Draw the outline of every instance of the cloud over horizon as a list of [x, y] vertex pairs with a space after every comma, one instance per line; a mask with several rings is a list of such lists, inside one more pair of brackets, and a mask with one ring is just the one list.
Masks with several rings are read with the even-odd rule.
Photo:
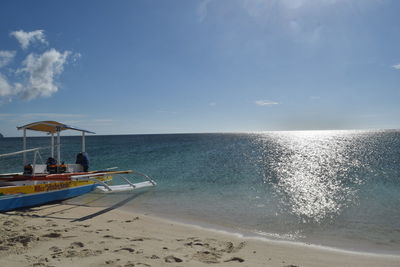
[[400, 70], [400, 64], [396, 64], [391, 67], [395, 68], [393, 69]]
[[254, 102], [256, 103], [255, 104], [259, 106], [268, 106], [276, 105], [280, 104], [277, 102], [266, 100], [258, 100]]
[[[24, 100], [31, 100], [40, 97], [49, 97], [58, 91], [59, 86], [56, 82], [56, 78], [63, 72], [65, 65], [71, 57], [73, 61], [79, 58], [80, 54], [74, 54], [70, 51], [61, 52], [53, 48], [51, 48], [40, 54], [33, 52], [29, 53], [16, 69], [13, 68], [11, 76], [16, 77], [12, 80], [4, 74], [0, 72], [0, 104], [6, 97], [10, 101], [14, 98], [18, 98]], [[30, 32], [25, 32], [21, 30], [10, 33], [10, 35], [16, 38], [20, 44], [22, 49], [26, 50], [31, 42], [40, 42], [48, 45], [43, 30], [39, 30]], [[7, 65], [16, 57], [16, 51], [8, 51], [2, 50], [0, 53], [0, 68]]]

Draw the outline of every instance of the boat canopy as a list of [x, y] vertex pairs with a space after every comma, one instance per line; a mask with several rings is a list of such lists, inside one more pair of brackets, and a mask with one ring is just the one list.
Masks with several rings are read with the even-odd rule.
[[27, 129], [37, 131], [51, 133], [55, 134], [54, 133], [65, 130], [72, 130], [79, 131], [83, 133], [90, 133], [94, 134], [94, 132], [93, 132], [75, 127], [70, 126], [59, 122], [53, 121], [38, 121], [40, 122], [36, 122], [28, 124], [23, 126], [17, 127], [18, 130], [23, 130]]
[[[85, 134], [87, 133], [96, 134], [90, 131], [67, 125], [59, 122], [53, 121], [38, 121], [40, 122], [35, 122], [22, 126], [16, 128], [19, 130], [23, 130], [23, 161], [25, 166], [27, 162], [26, 156], [27, 148], [27, 141], [26, 130], [30, 130], [48, 133], [51, 134], [51, 157], [54, 158], [55, 152], [55, 148], [57, 148], [57, 162], [61, 162], [61, 155], [60, 145], [61, 147], [60, 138], [60, 132], [66, 130], [73, 130], [78, 131], [82, 133], [82, 152], [85, 152]], [[55, 132], [57, 135], [57, 143], [54, 142], [54, 136]]]

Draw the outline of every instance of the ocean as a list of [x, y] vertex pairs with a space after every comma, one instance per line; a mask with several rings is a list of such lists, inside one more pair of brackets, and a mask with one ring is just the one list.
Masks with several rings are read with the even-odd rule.
[[[88, 136], [86, 141], [91, 170], [117, 166], [120, 170], [133, 169], [151, 176], [158, 183], [157, 187], [131, 193], [101, 195], [93, 193], [67, 201], [70, 203], [103, 206], [112, 205], [134, 194], [138, 196], [123, 206], [124, 210], [139, 211], [171, 219], [256, 237], [306, 243], [354, 251], [396, 254], [400, 251], [400, 130], [376, 130], [370, 131], [320, 131], [190, 134], [138, 135]], [[61, 154], [64, 161], [74, 163], [76, 154], [80, 151], [80, 136], [64, 136], [60, 139], [63, 145]], [[22, 157], [0, 158], [0, 173], [22, 171]], [[0, 154], [22, 149], [22, 138], [0, 138]], [[28, 140], [28, 148], [50, 145], [50, 138], [35, 137]], [[45, 150], [42, 155], [44, 162], [48, 156]], [[120, 179], [115, 179], [115, 183], [121, 183]]]

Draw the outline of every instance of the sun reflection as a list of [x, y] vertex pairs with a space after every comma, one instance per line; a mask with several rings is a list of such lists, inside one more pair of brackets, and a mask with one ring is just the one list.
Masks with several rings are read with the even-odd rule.
[[265, 176], [266, 182], [273, 186], [277, 194], [281, 195], [282, 205], [304, 221], [312, 220], [318, 222], [325, 218], [338, 214], [347, 203], [352, 200], [356, 189], [344, 179], [348, 172], [348, 169], [357, 166], [358, 162], [352, 159], [348, 152], [348, 146], [352, 139], [349, 132], [344, 133], [339, 131], [304, 131], [300, 132], [291, 132], [279, 133], [279, 136], [274, 136], [275, 146], [273, 150], [267, 152], [273, 154], [274, 160], [268, 162], [271, 173]]

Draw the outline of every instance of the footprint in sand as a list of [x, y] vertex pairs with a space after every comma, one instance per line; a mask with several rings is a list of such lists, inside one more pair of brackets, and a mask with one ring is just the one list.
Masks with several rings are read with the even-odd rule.
[[52, 238], [57, 238], [63, 236], [59, 233], [57, 233], [53, 232], [53, 233], [46, 234], [41, 237], [45, 237]]
[[109, 235], [104, 235], [103, 238], [117, 239], [122, 239], [119, 237], [117, 237]]
[[15, 227], [19, 226], [18, 223], [17, 223], [14, 221], [6, 220], [8, 221], [3, 222], [3, 226], [6, 226]]
[[131, 239], [128, 240], [132, 241], [144, 241], [144, 239], [142, 238], [135, 238]]
[[75, 250], [67, 250], [65, 253], [65, 257], [69, 258], [76, 257], [80, 254]]
[[126, 220], [125, 223], [129, 223], [135, 221], [135, 220], [139, 220], [139, 217], [134, 217], [134, 218], [130, 220]]
[[240, 242], [238, 246], [233, 246], [235, 245], [231, 242], [226, 242], [225, 245], [225, 249], [220, 250], [224, 252], [231, 253], [238, 252], [240, 250], [244, 247], [246, 246], [246, 242]]
[[117, 250], [114, 250], [114, 252], [125, 251], [131, 252], [131, 253], [135, 251], [133, 248], [129, 248], [125, 247], [123, 248], [121, 248]]
[[154, 254], [151, 256], [147, 258], [154, 259], [159, 259], [161, 258], [156, 255]]
[[56, 246], [52, 246], [54, 247], [50, 247], [49, 250], [53, 252], [57, 253], [62, 251], [62, 249]]
[[32, 235], [21, 235], [17, 236], [7, 239], [8, 242], [13, 243], [20, 243], [25, 247], [27, 247], [29, 243], [35, 240], [38, 240]]
[[170, 263], [182, 262], [183, 260], [179, 258], [172, 255], [170, 255], [164, 258], [165, 262]]
[[0, 246], [0, 251], [5, 251], [9, 250], [9, 247], [7, 246]]
[[195, 246], [204, 246], [209, 244], [205, 244], [200, 242], [189, 242], [187, 243], [186, 243], [183, 245], [192, 247]]
[[84, 247], [84, 243], [77, 241], [78, 242], [74, 242], [70, 244], [70, 248], [79, 248]]
[[193, 255], [193, 259], [197, 260], [204, 263], [219, 263], [219, 259], [221, 258], [221, 254], [216, 252], [204, 251], [198, 251]]
[[239, 257], [233, 257], [229, 259], [224, 261], [225, 262], [229, 262], [236, 261], [241, 263], [244, 262], [244, 259], [243, 259]]

